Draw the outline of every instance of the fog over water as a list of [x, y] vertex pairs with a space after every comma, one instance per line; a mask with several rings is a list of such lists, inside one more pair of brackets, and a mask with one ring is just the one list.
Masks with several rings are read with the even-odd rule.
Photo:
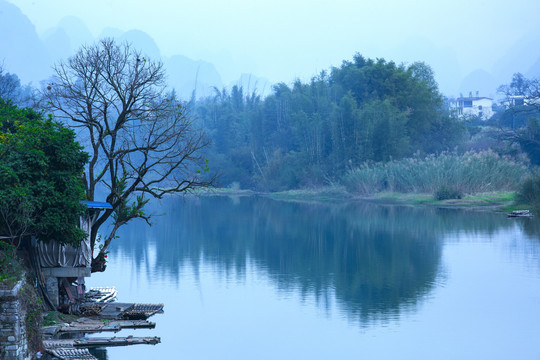
[[170, 83], [185, 97], [196, 84], [199, 95], [209, 94], [212, 87], [230, 86], [239, 83], [262, 92], [268, 92], [272, 84], [279, 82], [289, 83], [296, 78], [307, 80], [321, 71], [340, 64], [357, 53], [373, 58], [381, 57], [398, 62], [424, 61], [433, 67], [442, 92], [449, 97], [478, 91], [485, 96], [493, 96], [498, 85], [509, 82], [513, 72], [521, 72], [530, 77], [540, 75], [540, 23], [536, 20], [540, 10], [540, 2], [533, 0], [518, 0], [511, 3], [501, 0], [488, 2], [459, 0], [450, 2], [384, 0], [380, 1], [265, 1], [253, 2], [244, 0], [180, 2], [170, 0], [151, 3], [142, 0], [84, 2], [68, 0], [0, 0], [0, 29], [5, 36], [0, 39], [1, 57], [7, 70], [18, 74], [23, 82], [38, 81], [50, 73], [49, 67], [52, 62], [70, 55], [81, 45], [103, 36], [116, 36], [133, 42], [154, 58], [161, 56], [168, 69]]

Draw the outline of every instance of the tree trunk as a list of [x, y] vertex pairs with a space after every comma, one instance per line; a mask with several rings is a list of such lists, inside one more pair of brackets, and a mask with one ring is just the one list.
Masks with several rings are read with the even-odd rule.
[[100, 252], [96, 257], [92, 259], [91, 267], [91, 271], [92, 273], [97, 272], [104, 272], [106, 268], [106, 260], [104, 254]]

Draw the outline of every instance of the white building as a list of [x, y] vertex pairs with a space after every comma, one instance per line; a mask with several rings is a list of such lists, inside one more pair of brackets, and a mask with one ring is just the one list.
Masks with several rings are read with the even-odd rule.
[[461, 97], [449, 101], [449, 105], [450, 111], [457, 115], [459, 119], [470, 117], [476, 117], [484, 121], [489, 119], [493, 114], [493, 99], [486, 97], [479, 97], [477, 91], [477, 97], [468, 96], [470, 97]]

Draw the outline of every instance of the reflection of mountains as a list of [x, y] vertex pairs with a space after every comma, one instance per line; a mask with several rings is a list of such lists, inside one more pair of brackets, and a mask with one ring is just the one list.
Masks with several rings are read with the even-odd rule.
[[387, 206], [359, 203], [337, 205], [288, 203], [253, 197], [232, 200], [224, 197], [202, 197], [204, 198], [167, 199], [161, 208], [167, 215], [157, 218], [154, 226], [150, 228], [142, 224], [133, 224], [127, 227], [111, 251], [121, 251], [133, 257], [137, 265], [148, 259], [148, 243], [155, 243], [156, 265], [152, 272], [167, 274], [177, 279], [183, 266], [188, 262], [197, 271], [201, 260], [215, 264], [220, 271], [244, 273], [248, 258], [271, 277], [280, 289], [294, 289], [304, 295], [314, 294], [318, 300], [332, 298], [334, 293], [337, 300], [350, 316], [359, 318], [386, 317], [412, 305], [431, 289], [437, 277], [442, 249], [442, 235], [452, 231], [493, 231], [505, 223], [490, 214]]

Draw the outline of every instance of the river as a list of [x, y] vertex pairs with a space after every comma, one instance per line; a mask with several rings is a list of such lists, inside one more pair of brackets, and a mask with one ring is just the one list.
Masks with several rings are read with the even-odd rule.
[[204, 197], [168, 198], [154, 205], [153, 227], [136, 221], [124, 227], [110, 249], [107, 272], [93, 275], [86, 283], [90, 286], [117, 286], [119, 302], [164, 303], [164, 313], [150, 318], [158, 325], [152, 330], [121, 331], [118, 336], [161, 336], [161, 344], [154, 346], [141, 345], [97, 351], [103, 359], [407, 359], [540, 359], [540, 224], [538, 220], [525, 218], [509, 219], [503, 215], [487, 212], [370, 204], [361, 202], [313, 204], [286, 202], [254, 197]]

